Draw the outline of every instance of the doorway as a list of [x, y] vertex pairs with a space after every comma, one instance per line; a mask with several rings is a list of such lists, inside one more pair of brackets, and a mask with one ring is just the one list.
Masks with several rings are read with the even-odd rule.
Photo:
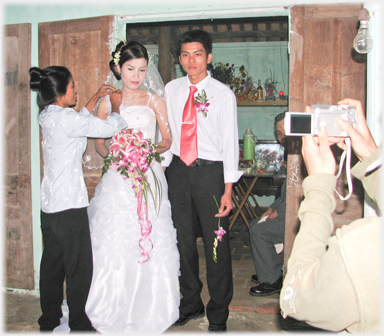
[[173, 66], [179, 64], [178, 59], [176, 42], [179, 36], [183, 33], [190, 30], [201, 29], [211, 34], [213, 46], [225, 43], [275, 42], [282, 41], [288, 42], [288, 16], [274, 16], [272, 17], [249, 17], [241, 18], [188, 20], [182, 21], [147, 22], [141, 23], [127, 23], [125, 26], [125, 34], [126, 41], [134, 40], [140, 42], [150, 50], [157, 47], [159, 58], [159, 70], [165, 84], [176, 76]]

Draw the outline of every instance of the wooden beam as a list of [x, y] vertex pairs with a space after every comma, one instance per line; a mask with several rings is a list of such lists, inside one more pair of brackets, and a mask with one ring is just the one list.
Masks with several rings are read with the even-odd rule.
[[[172, 38], [177, 37], [171, 41], [176, 41], [178, 36], [186, 31], [198, 28], [206, 31], [210, 33], [214, 43], [227, 42], [252, 41], [256, 42], [269, 40], [270, 41], [288, 41], [288, 23], [286, 17], [264, 17], [262, 18], [244, 18], [212, 20], [176, 21], [171, 22], [143, 23], [127, 24], [126, 32], [128, 40], [137, 40], [144, 44], [159, 44], [159, 29], [167, 27], [171, 28]], [[250, 25], [253, 30], [245, 30], [244, 25]], [[271, 28], [272, 23], [280, 28], [276, 30]], [[268, 29], [259, 29], [259, 25], [264, 25]], [[240, 26], [240, 31], [232, 28]]]
[[160, 74], [163, 80], [164, 84], [166, 84], [172, 79], [171, 74], [171, 27], [160, 27], [159, 30], [159, 62], [158, 66]]

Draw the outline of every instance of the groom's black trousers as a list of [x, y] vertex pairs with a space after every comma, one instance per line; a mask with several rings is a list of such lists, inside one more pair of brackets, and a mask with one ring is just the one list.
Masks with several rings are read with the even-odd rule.
[[206, 258], [207, 272], [207, 281], [210, 299], [206, 307], [207, 317], [211, 324], [221, 324], [226, 323], [229, 312], [229, 305], [232, 299], [233, 293], [232, 267], [229, 240], [229, 223], [228, 216], [220, 219], [220, 225], [226, 232], [217, 248], [217, 263], [213, 258], [213, 246], [216, 235], [213, 231], [218, 230], [218, 219], [215, 215], [219, 212], [214, 197], [215, 196], [219, 206], [225, 189], [223, 167], [222, 162], [198, 166], [187, 166], [175, 155], [167, 171], [168, 192], [172, 210], [172, 217], [177, 233], [178, 247], [180, 254], [180, 288], [182, 296], [180, 307], [180, 314], [188, 314], [197, 311], [201, 304], [201, 297], [202, 283], [199, 277], [199, 260], [196, 242], [200, 226], [203, 238]]
[[90, 236], [87, 208], [79, 208], [66, 210], [54, 213], [46, 213], [41, 210], [41, 227], [43, 238], [43, 252], [40, 269], [40, 302], [43, 315], [39, 319], [40, 330], [45, 331], [52, 330], [60, 324], [60, 319], [62, 315], [61, 307], [63, 300], [63, 288], [64, 278], [66, 281], [66, 289], [67, 301], [69, 309], [69, 326], [72, 331], [79, 330], [94, 330], [90, 321], [85, 312], [85, 306], [91, 284], [93, 267], [91, 241]]

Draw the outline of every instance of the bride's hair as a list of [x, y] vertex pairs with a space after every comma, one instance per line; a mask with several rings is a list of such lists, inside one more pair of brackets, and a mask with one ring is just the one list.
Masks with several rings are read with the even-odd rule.
[[57, 101], [57, 98], [66, 94], [69, 82], [72, 77], [71, 73], [66, 67], [60, 66], [50, 66], [44, 69], [41, 69], [37, 67], [32, 67], [29, 69], [30, 79], [30, 89], [37, 92], [37, 103], [42, 110], [44, 107]]
[[[120, 67], [127, 61], [133, 59], [144, 58], [148, 62], [149, 59], [147, 49], [139, 42], [135, 41], [131, 41], [126, 44], [124, 42], [120, 42], [116, 47], [115, 51], [112, 52], [112, 59], [109, 63], [110, 68], [117, 80], [121, 80], [121, 76], [117, 69], [117, 65], [119, 63]], [[115, 61], [118, 62], [116, 65]]]

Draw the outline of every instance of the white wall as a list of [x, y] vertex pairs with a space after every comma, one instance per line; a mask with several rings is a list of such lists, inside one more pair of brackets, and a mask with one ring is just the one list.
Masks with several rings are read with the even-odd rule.
[[[384, 7], [383, 2], [373, 1], [375, 2], [367, 2], [366, 7], [370, 13], [369, 29], [374, 40], [374, 46], [372, 50], [368, 55], [367, 64], [367, 122], [377, 145], [383, 149], [383, 125], [384, 107], [382, 95], [384, 89], [383, 82], [383, 75], [384, 71], [383, 66], [383, 56], [384, 50], [383, 46], [384, 36]], [[370, 205], [366, 203], [364, 209], [364, 213], [365, 217], [377, 214]], [[382, 177], [381, 182], [382, 186], [381, 190], [384, 190], [384, 180]], [[382, 207], [383, 209], [384, 201], [383, 202]]]

